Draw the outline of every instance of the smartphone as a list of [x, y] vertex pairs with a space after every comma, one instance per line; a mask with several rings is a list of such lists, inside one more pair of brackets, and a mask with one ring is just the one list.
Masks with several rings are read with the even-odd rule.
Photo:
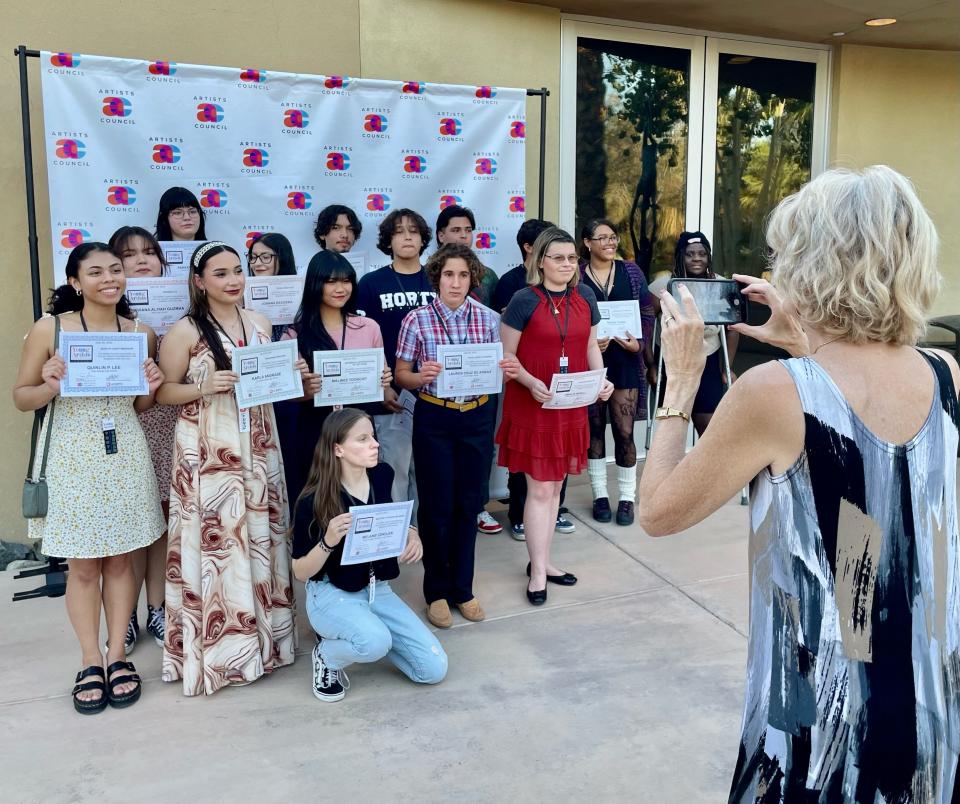
[[748, 313], [748, 299], [742, 293], [741, 285], [734, 280], [725, 278], [711, 279], [687, 278], [673, 278], [668, 284], [668, 290], [675, 300], [680, 303], [678, 284], [684, 284], [692, 295], [705, 324], [717, 324], [724, 325], [747, 322]]

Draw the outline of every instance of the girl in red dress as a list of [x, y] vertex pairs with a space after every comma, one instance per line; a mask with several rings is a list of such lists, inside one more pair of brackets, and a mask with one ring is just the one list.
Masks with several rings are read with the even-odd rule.
[[[572, 373], [603, 368], [603, 360], [596, 339], [596, 326], [600, 318], [595, 296], [588, 288], [577, 285], [580, 278], [575, 240], [563, 230], [551, 226], [536, 239], [531, 256], [528, 287], [516, 293], [501, 318], [505, 376], [511, 381], [506, 386], [501, 424], [496, 438], [499, 448], [498, 463], [513, 472], [526, 473], [528, 490], [523, 519], [529, 556], [527, 597], [534, 606], [546, 602], [546, 581], [567, 586], [577, 583], [574, 575], [558, 570], [550, 561], [550, 548], [559, 505], [560, 489], [566, 474], [579, 474], [586, 465], [589, 433], [586, 407], [570, 409], [543, 409], [542, 404], [552, 398], [548, 388], [554, 373]], [[613, 385], [605, 380], [599, 398], [605, 401], [613, 391]]]

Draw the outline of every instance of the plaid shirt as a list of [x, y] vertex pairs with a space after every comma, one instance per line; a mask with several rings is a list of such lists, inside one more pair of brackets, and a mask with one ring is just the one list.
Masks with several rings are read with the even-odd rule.
[[[470, 297], [454, 312], [441, 302], [439, 296], [428, 304], [411, 311], [405, 316], [399, 332], [396, 355], [397, 359], [412, 362], [416, 371], [424, 361], [437, 361], [437, 345], [442, 344], [467, 344], [499, 342], [499, 315]], [[425, 393], [436, 396], [438, 388], [436, 381], [419, 389]]]

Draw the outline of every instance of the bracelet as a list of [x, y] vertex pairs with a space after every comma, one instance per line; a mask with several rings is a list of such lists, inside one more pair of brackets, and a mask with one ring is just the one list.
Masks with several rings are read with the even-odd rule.
[[325, 541], [325, 535], [320, 537], [319, 545], [324, 552], [329, 554], [332, 553], [335, 548], [328, 545]]
[[667, 418], [678, 417], [682, 419], [686, 422], [690, 422], [690, 415], [679, 409], [667, 407], [661, 407], [656, 410], [654, 418], [658, 420], [669, 419]]
[[203, 397], [202, 386], [203, 378], [199, 378], [196, 383], [196, 386], [199, 394], [201, 398]]

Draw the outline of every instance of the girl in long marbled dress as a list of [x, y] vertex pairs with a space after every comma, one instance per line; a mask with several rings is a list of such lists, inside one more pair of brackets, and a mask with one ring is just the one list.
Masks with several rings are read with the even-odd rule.
[[161, 361], [167, 368], [167, 380], [158, 393], [165, 404], [182, 405], [176, 429], [171, 490], [166, 583], [166, 625], [162, 677], [166, 681], [182, 680], [185, 695], [211, 694], [227, 684], [247, 684], [294, 660], [296, 641], [286, 492], [272, 406], [251, 407], [242, 425], [233, 388], [238, 376], [231, 370], [231, 348], [270, 341], [270, 323], [261, 315], [240, 308], [245, 278], [239, 255], [229, 245], [213, 242], [198, 248], [191, 260], [189, 280], [191, 306], [187, 316], [171, 328], [163, 342]]

